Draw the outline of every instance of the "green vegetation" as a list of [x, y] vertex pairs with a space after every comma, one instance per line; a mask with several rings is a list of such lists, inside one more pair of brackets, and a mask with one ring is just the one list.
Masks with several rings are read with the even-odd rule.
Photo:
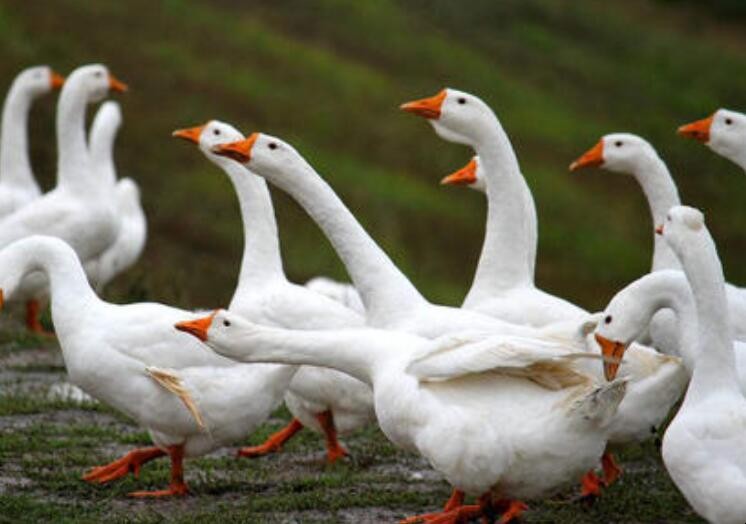
[[[631, 179], [598, 171], [569, 175], [565, 166], [606, 132], [626, 130], [644, 135], [657, 146], [677, 177], [685, 201], [706, 209], [732, 281], [746, 283], [746, 269], [737, 261], [744, 236], [746, 183], [738, 169], [701, 147], [674, 136], [678, 124], [706, 115], [720, 105], [746, 109], [746, 37], [735, 22], [729, 25], [694, 7], [636, 0], [622, 3], [550, 0], [472, 1], [466, 5], [442, 0], [351, 2], [339, 0], [205, 3], [191, 0], [112, 2], [61, 0], [41, 14], [33, 4], [17, 2], [0, 6], [0, 77], [9, 80], [21, 66], [46, 61], [64, 72], [83, 62], [103, 61], [132, 87], [122, 98], [125, 120], [116, 153], [120, 173], [140, 181], [152, 229], [143, 262], [113, 285], [109, 296], [123, 300], [144, 297], [185, 305], [215, 306], [227, 303], [234, 285], [241, 253], [241, 228], [235, 198], [226, 177], [191, 147], [168, 138], [173, 129], [219, 117], [247, 131], [263, 130], [290, 140], [320, 170], [369, 230], [420, 288], [435, 300], [458, 304], [469, 284], [481, 244], [484, 216], [483, 198], [469, 191], [438, 187], [438, 179], [466, 162], [471, 152], [438, 139], [425, 122], [397, 111], [397, 104], [451, 85], [478, 94], [493, 106], [511, 136], [536, 199], [540, 220], [538, 284], [592, 308], [602, 307], [616, 289], [647, 270], [651, 253], [651, 226], [640, 190]], [[343, 268], [316, 227], [285, 195], [275, 192], [288, 274], [300, 281], [321, 273], [345, 279]], [[35, 110], [32, 143], [35, 165], [46, 187], [52, 184], [55, 153], [52, 121], [54, 102], [50, 97]]]

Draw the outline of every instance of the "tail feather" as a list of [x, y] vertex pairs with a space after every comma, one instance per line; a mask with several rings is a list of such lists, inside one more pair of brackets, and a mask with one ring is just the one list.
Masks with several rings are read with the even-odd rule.
[[145, 369], [149, 376], [155, 380], [160, 385], [170, 392], [178, 396], [188, 410], [192, 415], [200, 428], [205, 430], [205, 424], [201, 414], [189, 392], [180, 378], [175, 373], [171, 371], [150, 366]]

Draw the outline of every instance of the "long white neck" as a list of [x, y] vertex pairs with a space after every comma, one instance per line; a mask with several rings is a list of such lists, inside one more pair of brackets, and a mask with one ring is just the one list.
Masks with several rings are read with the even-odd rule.
[[744, 142], [738, 152], [730, 157], [728, 158], [735, 163], [745, 171], [746, 171], [746, 138]]
[[116, 170], [113, 157], [113, 147], [121, 121], [118, 110], [109, 102], [102, 105], [98, 111], [91, 127], [90, 136], [90, 160], [92, 169], [100, 179], [102, 183], [114, 187], [116, 183]]
[[260, 292], [264, 286], [280, 279], [285, 280], [278, 235], [278, 230], [270, 194], [265, 180], [251, 172], [236, 162], [222, 158], [220, 165], [230, 178], [237, 194], [242, 217], [244, 232], [244, 248], [238, 285], [234, 294], [234, 300], [240, 296], [249, 296]]
[[725, 290], [725, 283], [721, 264], [713, 240], [706, 231], [698, 235], [682, 256], [682, 263], [691, 287], [698, 315], [698, 353], [692, 378], [686, 397], [686, 402], [696, 402], [715, 392], [722, 391], [740, 394], [736, 371], [734, 350], [730, 328], [728, 307]]
[[689, 284], [685, 274], [679, 270], [661, 270], [644, 276], [629, 287], [633, 286], [634, 300], [630, 303], [630, 307], [642, 309], [645, 322], [649, 323], [661, 309], [670, 309], [674, 312], [676, 319], [676, 331], [678, 352], [691, 375], [693, 371], [699, 350], [698, 345], [699, 340], [697, 311]]
[[633, 174], [641, 186], [648, 202], [653, 222], [651, 233], [654, 239], [654, 249], [652, 267], [652, 271], [664, 269], [680, 269], [681, 266], [677, 258], [662, 236], [653, 234], [653, 229], [664, 222], [667, 213], [671, 208], [680, 204], [680, 199], [676, 185], [665, 163], [653, 150], [649, 150], [639, 161]]
[[289, 169], [296, 171], [291, 175], [276, 174], [271, 181], [292, 196], [305, 210], [324, 232], [344, 264], [366, 308], [368, 320], [371, 325], [386, 325], [396, 320], [416, 307], [427, 303], [420, 293], [364, 229], [327, 183], [306, 163], [294, 163]]
[[2, 139], [0, 143], [0, 181], [19, 188], [40, 193], [39, 187], [33, 175], [29, 156], [28, 133], [28, 117], [33, 98], [17, 78], [10, 89], [3, 106], [2, 123]]
[[0, 267], [9, 272], [15, 272], [18, 281], [24, 276], [36, 271], [41, 271], [47, 275], [50, 283], [52, 317], [58, 336], [62, 339], [69, 328], [74, 330], [81, 312], [94, 303], [100, 302], [90, 285], [79, 259], [71, 247], [63, 241], [55, 238], [35, 236], [20, 240], [10, 245], [0, 253]]
[[538, 233], [536, 211], [532, 195], [520, 170], [518, 162], [510, 141], [496, 117], [491, 115], [494, 120], [485, 130], [475, 148], [480, 158], [485, 177], [488, 205], [485, 237], [478, 265], [472, 285], [463, 306], [480, 303], [505, 290], [521, 286], [533, 286]]
[[[252, 324], [250, 331], [239, 334], [232, 334], [229, 344], [215, 349], [222, 355], [241, 362], [264, 363], [275, 363], [295, 365], [307, 365], [331, 368], [343, 372], [372, 386], [376, 368], [387, 359], [409, 349], [409, 345], [400, 342], [396, 333], [392, 334], [382, 330], [360, 329], [327, 330], [323, 331], [289, 330]], [[400, 335], [408, 339], [408, 335]]]
[[58, 148], [58, 159], [57, 186], [75, 189], [84, 192], [100, 186], [96, 181], [90, 162], [86, 139], [85, 118], [88, 101], [88, 94], [80, 82], [76, 82], [72, 76], [64, 85], [58, 102], [56, 125]]

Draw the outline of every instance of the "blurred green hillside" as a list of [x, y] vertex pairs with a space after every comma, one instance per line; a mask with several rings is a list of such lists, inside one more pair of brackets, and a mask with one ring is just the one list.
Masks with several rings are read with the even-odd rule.
[[[46, 62], [65, 74], [78, 65], [100, 60], [132, 88], [121, 100], [125, 120], [115, 153], [120, 175], [134, 177], [141, 185], [151, 228], [146, 254], [136, 268], [113, 284], [110, 295], [122, 299], [138, 295], [186, 306], [216, 306], [228, 303], [240, 264], [242, 232], [237, 203], [227, 178], [194, 148], [170, 138], [171, 130], [216, 118], [231, 122], [246, 132], [261, 130], [283, 137], [295, 145], [330, 182], [368, 230], [421, 289], [434, 300], [458, 304], [471, 281], [482, 240], [485, 209], [482, 195], [461, 189], [438, 187], [438, 180], [470, 159], [471, 151], [439, 140], [425, 122], [397, 110], [400, 102], [436, 93], [444, 85], [477, 93], [494, 108], [511, 137], [538, 206], [540, 235], [537, 281], [543, 287], [592, 308], [602, 307], [616, 289], [649, 270], [653, 230], [641, 191], [631, 178], [599, 171], [569, 174], [566, 166], [607, 132], [630, 131], [648, 138], [668, 162], [685, 201], [705, 209], [731, 281], [746, 284], [746, 175], [702, 146], [676, 137], [675, 127], [725, 106], [746, 111], [746, 23], [743, 18], [730, 21], [690, 2], [529, 0], [452, 2], [447, 0], [378, 1], [373, 2], [277, 0], [258, 2], [180, 0], [109, 2], [58, 0], [43, 6], [32, 1], [0, 3], [0, 81], [7, 86], [19, 68]], [[274, 191], [287, 271], [298, 282], [320, 273], [345, 279], [345, 271], [316, 227], [286, 195]], [[55, 152], [53, 128], [54, 100], [49, 97], [34, 109], [32, 141], [35, 169], [46, 188], [53, 184]]]

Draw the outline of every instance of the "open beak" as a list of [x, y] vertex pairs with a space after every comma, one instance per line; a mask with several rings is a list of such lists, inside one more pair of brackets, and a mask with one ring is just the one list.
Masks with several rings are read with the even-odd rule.
[[63, 85], [66, 79], [61, 75], [54, 71], [51, 71], [50, 81], [50, 85], [52, 90], [60, 90]]
[[663, 235], [664, 228], [663, 224], [659, 225], [655, 228], [655, 233], [658, 235]]
[[177, 330], [191, 334], [203, 342], [207, 341], [208, 335], [207, 336], [208, 330], [217, 311], [216, 311], [209, 315], [209, 316], [193, 320], [180, 322], [174, 325]]
[[604, 360], [604, 374], [607, 381], [611, 381], [615, 378], [627, 347], [626, 345], [620, 342], [612, 341], [596, 333], [595, 338], [598, 343], [601, 347]]
[[571, 171], [575, 171], [582, 168], [599, 166], [603, 165], [604, 161], [603, 155], [604, 149], [603, 140], [599, 140], [598, 143], [580, 157], [570, 164], [569, 169]]
[[199, 144], [200, 137], [206, 125], [202, 125], [188, 128], [176, 130], [172, 132], [172, 137], [180, 138], [194, 143]]
[[400, 109], [428, 119], [438, 119], [441, 114], [441, 107], [447, 95], [445, 88], [437, 94], [431, 97], [408, 102], [400, 105]]
[[109, 74], [109, 88], [114, 91], [119, 92], [125, 92], [128, 90], [128, 86], [124, 83], [119, 80], [113, 75]]
[[244, 164], [248, 163], [251, 159], [251, 151], [254, 144], [259, 137], [259, 133], [253, 133], [247, 138], [243, 140], [227, 144], [218, 145], [212, 148], [212, 150], [215, 154], [228, 157], [234, 160]]
[[477, 170], [477, 163], [475, 159], [472, 159], [467, 165], [442, 179], [440, 183], [443, 185], [470, 185], [476, 182], [477, 178], [476, 172]]
[[710, 138], [710, 129], [713, 121], [714, 115], [713, 116], [680, 126], [677, 131], [678, 134], [684, 137], [691, 138], [706, 144]]

